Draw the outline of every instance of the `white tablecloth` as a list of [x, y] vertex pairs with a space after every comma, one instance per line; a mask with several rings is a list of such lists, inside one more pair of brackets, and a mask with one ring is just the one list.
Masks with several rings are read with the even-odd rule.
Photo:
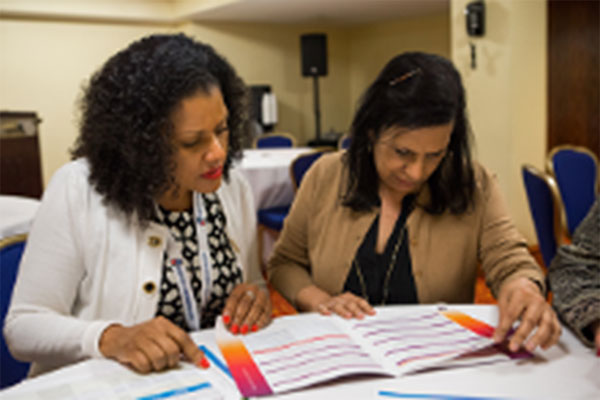
[[[369, 377], [350, 377], [285, 394], [264, 397], [265, 400], [366, 399], [386, 400], [394, 397], [381, 395], [381, 391], [397, 393], [397, 398], [426, 399], [464, 399], [469, 398], [494, 399], [600, 399], [600, 360], [592, 349], [585, 348], [568, 330], [564, 329], [559, 344], [545, 351], [537, 350], [533, 359], [510, 361], [467, 367], [436, 370], [393, 378]], [[0, 399], [21, 400], [37, 398], [50, 399], [95, 399], [116, 398], [116, 392], [125, 397], [143, 390], [156, 393], [163, 392], [164, 396], [155, 398], [171, 398], [178, 394], [182, 396], [177, 398], [198, 398], [200, 391], [186, 394], [180, 388], [190, 384], [177, 370], [161, 374], [137, 375], [115, 361], [94, 359], [86, 361], [25, 381], [13, 388], [0, 393]], [[218, 375], [219, 369], [214, 362], [207, 372], [198, 371], [194, 384], [206, 379], [219, 379], [214, 381], [215, 387], [227, 391], [216, 397], [203, 396], [199, 398], [240, 399], [239, 393], [230, 394], [231, 382], [227, 383]], [[496, 306], [483, 305], [453, 305], [452, 307], [494, 325], [498, 319]], [[196, 341], [204, 344], [218, 357], [223, 358], [215, 343], [213, 330], [204, 330], [193, 336]]]
[[291, 163], [298, 155], [315, 150], [307, 147], [291, 148], [249, 149], [244, 150], [244, 157], [239, 164], [234, 167], [241, 171], [248, 181], [252, 189], [256, 209], [288, 205], [292, 202], [294, 195], [294, 191], [290, 175], [289, 168]]
[[0, 240], [12, 236], [27, 233], [39, 206], [40, 201], [36, 199], [18, 196], [14, 196], [0, 195]]

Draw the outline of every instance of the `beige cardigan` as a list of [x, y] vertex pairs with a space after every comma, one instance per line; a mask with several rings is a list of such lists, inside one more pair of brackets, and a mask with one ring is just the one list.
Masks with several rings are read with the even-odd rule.
[[[508, 278], [523, 276], [534, 280], [545, 289], [543, 273], [529, 253], [524, 239], [517, 231], [508, 215], [496, 180], [481, 165], [475, 164], [477, 186], [475, 194], [476, 201], [474, 209], [457, 216], [447, 212], [441, 215], [430, 215], [417, 205], [407, 220], [412, 267], [419, 303], [447, 302], [452, 303], [469, 303], [473, 301], [478, 261], [482, 264], [487, 284], [496, 296], [502, 283]], [[297, 194], [267, 267], [267, 272], [272, 285], [294, 304], [298, 292], [313, 283], [332, 295], [340, 294], [357, 251], [379, 211], [375, 209], [369, 212], [356, 212], [342, 205], [340, 199], [345, 181], [342, 151], [322, 156], [307, 173]], [[422, 205], [429, 191], [423, 190], [416, 201]]]

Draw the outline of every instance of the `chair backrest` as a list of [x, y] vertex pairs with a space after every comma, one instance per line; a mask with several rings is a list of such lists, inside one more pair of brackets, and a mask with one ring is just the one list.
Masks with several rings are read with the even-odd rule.
[[284, 133], [274, 133], [270, 134], [265, 134], [258, 137], [254, 140], [254, 148], [284, 148], [295, 147], [295, 141], [294, 137], [288, 134]]
[[297, 191], [301, 183], [303, 177], [310, 167], [322, 154], [326, 152], [325, 150], [318, 150], [301, 154], [294, 159], [290, 165], [290, 175], [294, 186], [294, 190]]
[[351, 140], [350, 136], [347, 134], [345, 134], [339, 139], [338, 144], [338, 149], [343, 150], [341, 149], [346, 149], [350, 146]]
[[549, 266], [553, 258], [556, 253], [557, 247], [563, 244], [564, 220], [564, 215], [560, 201], [557, 184], [551, 176], [530, 165], [522, 165], [522, 174], [528, 200], [530, 211], [532, 216], [539, 245], [543, 260], [546, 266]]
[[[26, 235], [17, 235], [0, 240], [0, 326], [3, 327], [6, 314], [9, 306], [13, 288], [15, 282], [20, 261], [25, 245]], [[15, 360], [9, 352], [2, 333], [0, 343], [0, 390], [17, 383], [22, 380], [26, 376], [29, 369], [29, 364]]]
[[598, 161], [594, 153], [584, 147], [580, 147], [568, 145], [564, 145], [553, 148], [550, 152], [546, 161], [546, 169], [556, 180], [565, 209], [567, 224], [568, 234], [572, 235], [582, 219], [586, 216], [596, 197], [598, 177]]

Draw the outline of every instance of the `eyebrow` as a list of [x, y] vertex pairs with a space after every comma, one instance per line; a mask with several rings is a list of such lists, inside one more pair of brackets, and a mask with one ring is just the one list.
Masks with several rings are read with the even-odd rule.
[[[404, 151], [416, 154], [416, 152], [409, 148], [403, 147], [399, 147], [393, 146], [394, 150], [398, 152], [399, 151]], [[425, 155], [437, 155], [442, 153], [446, 151], [447, 149], [447, 147], [436, 151], [428, 152], [425, 153]]]
[[446, 151], [447, 150], [447, 146], [446, 148], [439, 150], [431, 152], [426, 153], [426, 155], [438, 155]]
[[[193, 134], [202, 135], [207, 134], [211, 131], [209, 131], [202, 129], [204, 130], [187, 130], [181, 131], [181, 134]], [[218, 129], [219, 128], [223, 125], [228, 126], [227, 119], [228, 121], [228, 115], [226, 115], [222, 120], [217, 123], [215, 127]]]

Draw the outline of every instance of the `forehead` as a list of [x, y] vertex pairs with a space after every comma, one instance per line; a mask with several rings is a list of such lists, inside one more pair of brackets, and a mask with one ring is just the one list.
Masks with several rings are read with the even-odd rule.
[[439, 151], [444, 149], [448, 146], [453, 128], [453, 122], [445, 124], [418, 128], [409, 128], [398, 126], [394, 126], [383, 130], [380, 135], [378, 141], [393, 145], [398, 148], [402, 147], [417, 151]]
[[194, 94], [181, 100], [172, 113], [172, 121], [174, 125], [175, 134], [190, 131], [212, 130], [215, 126], [223, 121], [227, 116], [227, 110], [220, 89], [216, 87], [212, 87], [207, 91], [198, 91]]

